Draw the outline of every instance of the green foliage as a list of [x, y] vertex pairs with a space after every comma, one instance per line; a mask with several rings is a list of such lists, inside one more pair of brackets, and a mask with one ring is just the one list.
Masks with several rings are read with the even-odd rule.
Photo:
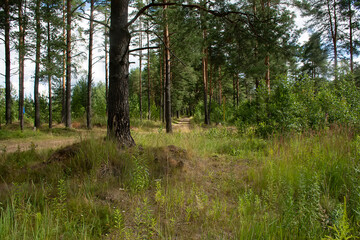
[[[93, 122], [92, 120], [93, 125], [106, 126], [106, 105], [105, 90], [105, 86], [103, 83], [99, 83], [92, 87], [92, 112]], [[85, 117], [87, 100], [87, 83], [85, 79], [81, 79], [73, 88], [72, 97], [72, 117], [77, 120], [84, 121]]]
[[273, 81], [272, 90], [269, 96], [266, 87], [263, 84], [258, 91], [255, 101], [244, 101], [236, 111], [234, 120], [240, 131], [245, 132], [249, 126], [255, 126], [256, 133], [262, 136], [267, 136], [274, 133], [281, 132], [302, 131], [310, 129], [322, 129], [332, 124], [339, 124], [349, 126], [356, 126], [359, 121], [359, 107], [360, 95], [358, 90], [351, 78], [345, 76], [336, 82], [324, 82], [320, 87], [316, 80], [305, 77], [299, 80], [293, 81], [283, 77]]
[[356, 237], [351, 234], [353, 230], [350, 226], [349, 220], [347, 215], [346, 206], [346, 197], [344, 197], [344, 201], [342, 210], [342, 214], [340, 214], [341, 219], [338, 219], [337, 224], [330, 228], [333, 230], [334, 234], [334, 238], [330, 236], [327, 236], [323, 239], [334, 240], [341, 240], [356, 239]]

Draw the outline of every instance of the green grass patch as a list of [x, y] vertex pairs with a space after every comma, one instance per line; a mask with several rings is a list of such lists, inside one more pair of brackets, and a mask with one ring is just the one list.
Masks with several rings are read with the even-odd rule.
[[[2, 153], [0, 159], [0, 239], [211, 239], [355, 239], [360, 237], [359, 225], [360, 221], [360, 137], [347, 129], [329, 129], [325, 131], [276, 136], [266, 139], [258, 138], [251, 134], [241, 135], [226, 128], [212, 128], [206, 129], [195, 127], [192, 132], [167, 134], [162, 131], [143, 132], [134, 130], [133, 135], [138, 146], [131, 149], [117, 149], [116, 144], [102, 139], [90, 139], [61, 150], [37, 152], [35, 148], [26, 152]], [[184, 163], [183, 168], [168, 169], [177, 159]]]

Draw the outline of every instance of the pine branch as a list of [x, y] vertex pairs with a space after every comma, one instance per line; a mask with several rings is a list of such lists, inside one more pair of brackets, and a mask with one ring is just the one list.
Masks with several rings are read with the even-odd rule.
[[110, 29], [110, 26], [106, 23], [93, 19], [92, 20], [89, 18], [87, 18], [81, 15], [77, 16], [79, 17], [86, 20], [90, 21], [94, 21], [92, 22], [100, 24]]
[[140, 51], [150, 49], [157, 49], [161, 47], [159, 46], [154, 46], [152, 47], [145, 47], [133, 49], [129, 50], [129, 53], [137, 51]]
[[209, 13], [215, 16], [220, 17], [225, 17], [232, 14], [242, 15], [247, 17], [251, 16], [255, 16], [252, 14], [235, 11], [221, 12], [213, 10], [208, 9], [199, 5], [193, 4], [188, 4], [170, 3], [151, 3], [141, 8], [138, 12], [125, 26], [125, 28], [126, 28], [133, 24], [141, 15], [145, 13], [146, 10], [152, 7], [171, 6], [178, 6], [186, 8], [195, 8]]

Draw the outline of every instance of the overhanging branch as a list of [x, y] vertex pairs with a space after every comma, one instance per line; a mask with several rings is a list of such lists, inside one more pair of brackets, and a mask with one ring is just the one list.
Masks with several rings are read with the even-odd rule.
[[208, 9], [199, 5], [193, 4], [188, 4], [170, 3], [150, 3], [139, 10], [139, 12], [125, 25], [125, 29], [131, 25], [148, 9], [152, 7], [167, 6], [178, 6], [186, 8], [195, 8], [209, 13], [215, 16], [220, 17], [225, 17], [231, 14], [235, 14], [242, 15], [247, 17], [251, 16], [255, 16], [253, 14], [235, 11], [221, 12], [213, 10]]
[[133, 49], [129, 50], [129, 53], [137, 51], [140, 51], [150, 49], [157, 49], [161, 47], [158, 46], [154, 46], [152, 47], [146, 47]]

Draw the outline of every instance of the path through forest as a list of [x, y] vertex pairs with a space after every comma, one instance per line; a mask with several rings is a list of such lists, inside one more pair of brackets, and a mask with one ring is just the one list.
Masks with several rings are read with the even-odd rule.
[[[71, 136], [52, 136], [37, 138], [38, 137], [21, 138], [4, 140], [0, 140], [0, 151], [6, 151], [6, 153], [12, 153], [18, 151], [26, 151], [35, 148], [36, 150], [55, 149], [67, 146], [88, 138], [96, 136], [97, 137], [106, 136], [106, 128], [97, 128], [89, 132], [85, 130], [78, 129], [75, 131], [79, 134]], [[187, 133], [191, 131], [190, 124], [190, 118], [182, 118], [173, 122], [173, 131]]]
[[176, 132], [189, 132], [191, 131], [190, 124], [190, 118], [182, 118], [178, 120], [173, 123], [173, 131]]

